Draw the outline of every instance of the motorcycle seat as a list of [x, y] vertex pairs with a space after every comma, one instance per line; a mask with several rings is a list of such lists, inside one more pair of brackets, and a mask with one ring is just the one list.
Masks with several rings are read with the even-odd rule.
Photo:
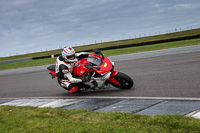
[[55, 66], [57, 65], [53, 64], [55, 65], [52, 65], [46, 68], [53, 71], [55, 71]]

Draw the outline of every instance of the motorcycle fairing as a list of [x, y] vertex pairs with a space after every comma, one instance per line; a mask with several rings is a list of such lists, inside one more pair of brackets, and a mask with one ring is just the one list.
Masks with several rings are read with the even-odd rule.
[[75, 63], [75, 66], [73, 70], [73, 73], [78, 76], [85, 76], [87, 72], [91, 71], [95, 71], [101, 75], [103, 76], [104, 75], [108, 72], [112, 70], [113, 68], [112, 62], [111, 62], [109, 58], [105, 57], [104, 58], [104, 59], [101, 58], [103, 57], [95, 54], [89, 54], [89, 58], [85, 58]]
[[114, 78], [118, 73], [118, 71], [116, 70], [114, 70], [111, 75], [109, 79], [108, 80], [113, 83], [117, 85], [121, 84]]

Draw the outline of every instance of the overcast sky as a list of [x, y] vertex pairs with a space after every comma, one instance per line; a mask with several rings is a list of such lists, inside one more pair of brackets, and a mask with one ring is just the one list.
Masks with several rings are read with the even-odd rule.
[[200, 0], [0, 0], [0, 57], [18, 54], [24, 54], [28, 52], [35, 52], [53, 49], [57, 49], [60, 47], [81, 45], [104, 41], [109, 41], [129, 38], [129, 37], [153, 35], [160, 32], [161, 34], [174, 31], [175, 28], [183, 30], [194, 28], [200, 28]]

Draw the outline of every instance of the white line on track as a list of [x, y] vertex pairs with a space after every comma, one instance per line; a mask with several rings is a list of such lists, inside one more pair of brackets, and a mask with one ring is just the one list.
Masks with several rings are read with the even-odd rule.
[[123, 96], [125, 97], [121, 97], [113, 96], [115, 97], [105, 96], [69, 96], [67, 97], [22, 97], [6, 98], [0, 98], [0, 100], [5, 99], [134, 99], [138, 100], [136, 99], [140, 100], [138, 99], [149, 100], [164, 100], [179, 101], [200, 101], [200, 98], [196, 98], [184, 97], [127, 97]]

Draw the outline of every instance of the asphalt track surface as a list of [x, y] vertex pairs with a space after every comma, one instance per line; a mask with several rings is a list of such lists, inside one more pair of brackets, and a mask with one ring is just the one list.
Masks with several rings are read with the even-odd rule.
[[[116, 89], [112, 87], [108, 89], [96, 91], [89, 91], [75, 94], [71, 94], [67, 91], [60, 87], [57, 83], [56, 79], [51, 79], [49, 73], [46, 69], [46, 66], [40, 66], [45, 67], [40, 70], [35, 71], [17, 72], [12, 72], [15, 70], [6, 71], [6, 74], [0, 74], [0, 98], [35, 97], [72, 97], [91, 96], [96, 97], [100, 96], [117, 97], [174, 97], [195, 98], [199, 98], [200, 94], [200, 51], [195, 50], [188, 52], [176, 52], [172, 54], [168, 54], [165, 50], [159, 52], [162, 53], [166, 53], [154, 56], [150, 56], [138, 58], [134, 58], [137, 54], [128, 55], [128, 58], [120, 59], [120, 57], [116, 57], [122, 61], [116, 61], [113, 56], [113, 60], [115, 60], [115, 69], [125, 73], [132, 77], [135, 83], [134, 87], [129, 90], [124, 90]], [[146, 54], [146, 52], [139, 55], [142, 56]], [[33, 68], [26, 68], [26, 70], [30, 70]], [[174, 51], [177, 51], [182, 48], [178, 48]], [[155, 54], [158, 51], [154, 51]], [[130, 56], [134, 56], [131, 59]], [[19, 71], [24, 69], [18, 69]], [[3, 71], [0, 73], [4, 73], [5, 71]]]

